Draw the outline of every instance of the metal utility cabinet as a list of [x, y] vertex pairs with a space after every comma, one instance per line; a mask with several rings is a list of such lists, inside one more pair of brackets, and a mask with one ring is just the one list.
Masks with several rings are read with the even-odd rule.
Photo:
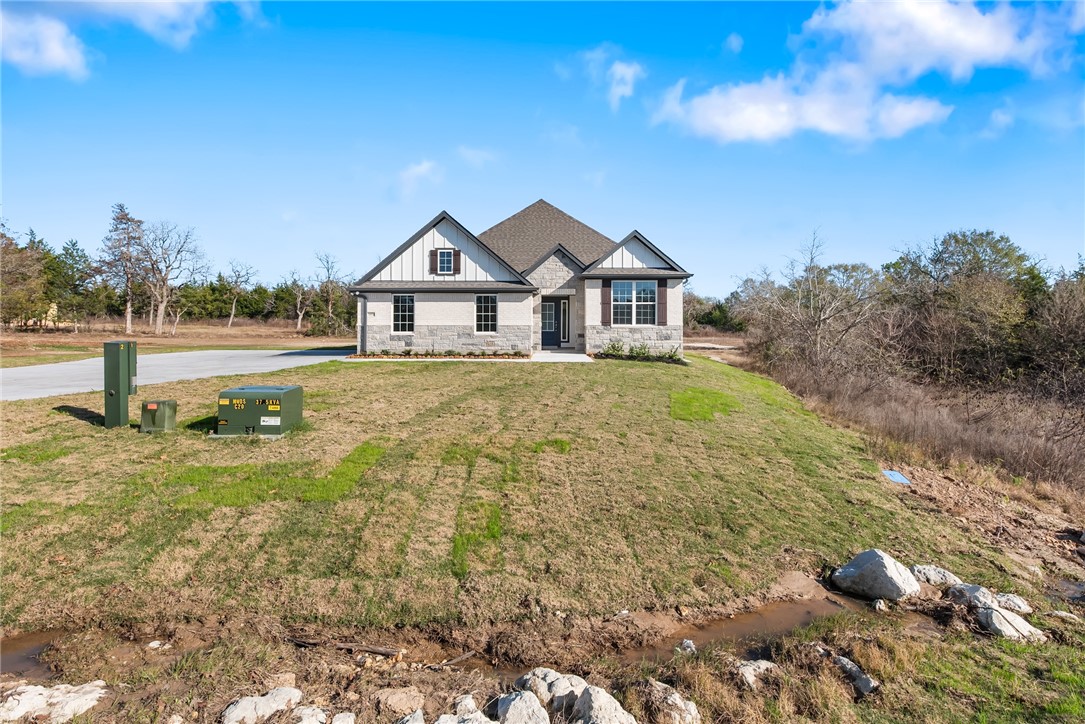
[[104, 372], [105, 428], [111, 428], [129, 425], [129, 395], [137, 393], [137, 346], [135, 341], [112, 341], [104, 343]]
[[176, 430], [176, 422], [177, 404], [176, 400], [151, 400], [142, 402], [140, 433], [170, 432]]
[[220, 393], [218, 401], [218, 418], [215, 433], [220, 436], [242, 435], [280, 436], [302, 421], [303, 391], [301, 386], [244, 386], [225, 390]]

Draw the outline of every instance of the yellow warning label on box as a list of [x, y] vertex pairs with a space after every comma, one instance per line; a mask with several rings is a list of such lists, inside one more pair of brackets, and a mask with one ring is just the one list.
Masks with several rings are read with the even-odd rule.
[[221, 398], [217, 401], [219, 405], [229, 405], [230, 403], [230, 399], [226, 398]]
[[273, 410], [277, 411], [280, 410], [280, 405], [276, 404], [270, 404], [266, 407], [269, 411]]

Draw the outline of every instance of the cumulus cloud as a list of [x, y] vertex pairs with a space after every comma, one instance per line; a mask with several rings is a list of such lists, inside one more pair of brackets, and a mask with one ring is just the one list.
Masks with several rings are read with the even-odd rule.
[[[84, 6], [102, 16], [115, 18], [129, 22], [160, 42], [178, 49], [186, 48], [191, 40], [209, 19], [212, 2], [192, 0], [157, 0], [150, 2], [85, 2]], [[245, 2], [242, 13], [254, 17], [254, 9]]]
[[[199, 31], [214, 21], [215, 3], [205, 0], [144, 0], [140, 2], [107, 2], [99, 0], [75, 0], [65, 3], [44, 3], [37, 5], [33, 14], [24, 9], [31, 3], [9, 3], [0, 14], [3, 25], [3, 60], [32, 75], [62, 74], [79, 80], [88, 75], [86, 48], [72, 29], [72, 25], [88, 19], [132, 24], [160, 42], [179, 50], [186, 48]], [[253, 0], [239, 0], [234, 3], [240, 17], [248, 23], [264, 23], [259, 4]]]
[[0, 25], [2, 29], [2, 58], [29, 75], [62, 74], [77, 80], [85, 78], [88, 73], [84, 45], [63, 22], [43, 15], [24, 16], [0, 10]]
[[458, 155], [466, 162], [470, 165], [476, 168], [480, 168], [496, 160], [497, 156], [494, 152], [486, 149], [475, 148], [464, 145], [460, 145], [457, 149]]
[[419, 162], [409, 165], [398, 173], [400, 193], [405, 197], [412, 196], [423, 183], [437, 184], [443, 179], [443, 170], [437, 163], [431, 160], [425, 159]]
[[595, 48], [580, 54], [588, 78], [596, 85], [606, 87], [607, 98], [612, 111], [617, 111], [623, 98], [633, 97], [636, 82], [647, 74], [641, 63], [614, 59], [622, 52], [619, 47], [610, 43], [603, 43]]
[[744, 40], [742, 36], [732, 31], [728, 36], [724, 42], [724, 47], [731, 52], [737, 54], [741, 52], [744, 44]]
[[1014, 125], [1016, 118], [1015, 114], [1008, 102], [1001, 107], [993, 109], [990, 113], [986, 127], [981, 131], [980, 136], [986, 139], [992, 139], [1000, 137], [1007, 130]]
[[1068, 9], [1052, 14], [1041, 8], [1022, 9], [1000, 4], [986, 13], [970, 3], [912, 1], [888, 3], [845, 3], [828, 9], [820, 7], [804, 25], [795, 45], [825, 50], [821, 57], [810, 51], [798, 56], [789, 71], [768, 75], [756, 82], [719, 85], [685, 98], [685, 79], [668, 89], [654, 115], [655, 123], [668, 122], [716, 142], [774, 141], [805, 130], [860, 141], [899, 137], [916, 128], [945, 121], [954, 109], [933, 98], [896, 92], [931, 72], [943, 73], [958, 83], [968, 80], [978, 67], [1018, 67], [1034, 74], [1045, 74], [1060, 62], [1056, 55], [1065, 41]]

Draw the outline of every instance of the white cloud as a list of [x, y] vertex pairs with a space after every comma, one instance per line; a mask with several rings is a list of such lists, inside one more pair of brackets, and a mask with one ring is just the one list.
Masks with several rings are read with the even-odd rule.
[[462, 159], [470, 165], [476, 168], [480, 168], [496, 160], [497, 156], [494, 152], [486, 149], [475, 148], [464, 145], [460, 145], [457, 149], [457, 152]]
[[643, 68], [639, 63], [628, 63], [621, 61], [614, 61], [607, 72], [607, 78], [609, 83], [608, 100], [612, 111], [617, 111], [622, 98], [633, 97], [635, 81], [645, 76]]
[[673, 85], [663, 97], [653, 121], [673, 123], [697, 135], [723, 143], [741, 141], [773, 141], [807, 130], [860, 141], [901, 136], [916, 128], [945, 121], [954, 108], [933, 98], [890, 92], [889, 88], [903, 88], [928, 73], [941, 72], [960, 83], [969, 79], [978, 67], [1016, 67], [1041, 75], [1060, 63], [1057, 53], [1064, 49], [1069, 8], [1051, 14], [1042, 8], [1020, 9], [1001, 4], [984, 13], [972, 4], [913, 0], [889, 3], [847, 3], [817, 10], [804, 25], [795, 45], [807, 48], [786, 72], [768, 75], [756, 82], [719, 85], [684, 100], [685, 80]]
[[[209, 19], [212, 2], [189, 0], [156, 0], [139, 2], [89, 2], [83, 3], [102, 16], [118, 18], [130, 22], [157, 40], [178, 49], [186, 48], [192, 38]], [[251, 13], [253, 9], [249, 8], [244, 11]]]
[[584, 64], [585, 72], [592, 83], [598, 86], [606, 86], [608, 103], [613, 111], [617, 111], [623, 98], [633, 97], [636, 81], [646, 76], [645, 68], [639, 63], [612, 59], [621, 53], [621, 49], [612, 43], [604, 43], [579, 55]]
[[84, 45], [64, 23], [54, 18], [41, 15], [24, 16], [0, 10], [0, 24], [2, 31], [2, 58], [29, 75], [63, 74], [77, 80], [85, 78], [88, 73]]
[[443, 177], [443, 170], [437, 163], [431, 160], [422, 160], [403, 169], [398, 174], [400, 190], [404, 197], [412, 196], [422, 183], [439, 183]]
[[742, 36], [732, 31], [728, 36], [724, 42], [724, 47], [732, 53], [737, 54], [741, 52], [744, 44], [744, 40]]

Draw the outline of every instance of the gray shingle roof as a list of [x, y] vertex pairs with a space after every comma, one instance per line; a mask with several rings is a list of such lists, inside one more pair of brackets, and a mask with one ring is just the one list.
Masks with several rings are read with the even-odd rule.
[[561, 244], [584, 264], [590, 264], [615, 248], [615, 242], [545, 201], [540, 200], [478, 235], [479, 239], [518, 271], [522, 272], [530, 267], [557, 244]]

